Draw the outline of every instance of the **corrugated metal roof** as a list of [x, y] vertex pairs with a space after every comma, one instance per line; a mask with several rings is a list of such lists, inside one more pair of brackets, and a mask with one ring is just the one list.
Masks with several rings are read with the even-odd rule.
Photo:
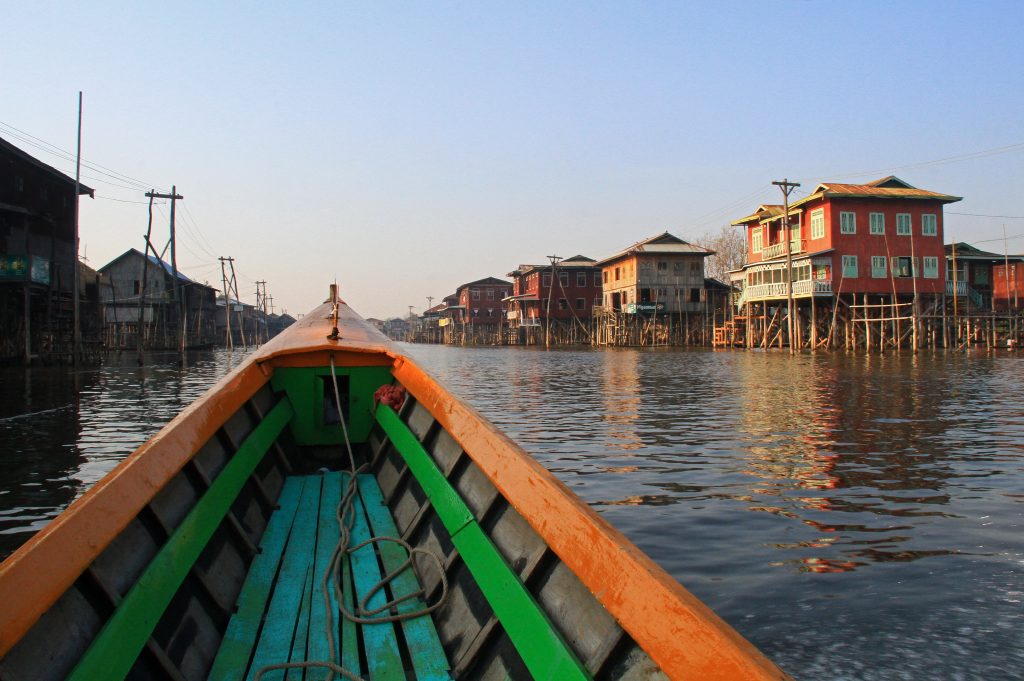
[[656, 236], [638, 242], [620, 252], [594, 263], [599, 266], [606, 264], [621, 258], [640, 253], [660, 253], [687, 254], [705, 256], [711, 255], [715, 252], [705, 248], [688, 242], [666, 231]]
[[872, 198], [895, 199], [924, 200], [936, 200], [946, 204], [961, 201], [961, 197], [916, 188], [896, 177], [890, 176], [865, 184], [835, 183], [823, 183], [818, 185], [812, 194], [791, 204], [791, 207], [796, 206], [825, 197], [832, 198]]

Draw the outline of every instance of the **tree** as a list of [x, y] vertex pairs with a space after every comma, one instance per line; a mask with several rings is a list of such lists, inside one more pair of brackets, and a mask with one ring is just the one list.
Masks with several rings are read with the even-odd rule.
[[698, 244], [716, 253], [706, 259], [705, 268], [705, 276], [728, 282], [728, 272], [739, 268], [747, 261], [748, 246], [745, 232], [741, 227], [725, 226], [716, 234], [707, 232], [697, 240]]

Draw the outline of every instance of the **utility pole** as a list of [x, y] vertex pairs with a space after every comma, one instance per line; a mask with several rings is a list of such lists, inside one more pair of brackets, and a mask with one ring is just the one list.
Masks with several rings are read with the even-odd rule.
[[233, 276], [233, 257], [219, 257], [222, 269], [222, 282], [225, 304], [226, 338], [226, 347], [233, 350], [233, 341], [231, 331], [230, 316], [231, 302], [229, 292], [229, 286], [225, 266], [225, 262], [232, 263], [232, 278]]
[[545, 344], [546, 349], [550, 347], [551, 310], [551, 301], [557, 273], [557, 264], [562, 258], [556, 255], [549, 255], [548, 258], [551, 264], [551, 277], [546, 308], [546, 321]]
[[[175, 208], [176, 201], [185, 198], [176, 193], [176, 187], [172, 186], [171, 194], [158, 193], [154, 191], [148, 192], [144, 195], [150, 199], [150, 207], [154, 198], [167, 199], [171, 200], [170, 217], [170, 230], [169, 241], [173, 281], [173, 297], [178, 308], [180, 326], [176, 325], [180, 330], [181, 336], [178, 343], [179, 353], [183, 354], [186, 342], [185, 335], [185, 311], [183, 298], [180, 292], [178, 271], [176, 261], [176, 241]], [[147, 241], [149, 237], [147, 233]], [[155, 247], [153, 250], [155, 255]]]
[[77, 148], [74, 199], [74, 247], [75, 251], [73, 269], [73, 332], [72, 363], [76, 366], [80, 363], [81, 341], [80, 304], [79, 298], [80, 278], [80, 266], [78, 257], [79, 241], [79, 202], [80, 180], [81, 149], [82, 109], [82, 93], [80, 90], [78, 100]]
[[257, 318], [256, 341], [257, 345], [261, 343], [264, 335], [260, 328], [261, 320], [265, 331], [267, 311], [266, 291], [265, 286], [267, 281], [256, 281], [256, 287], [257, 309]]
[[783, 221], [786, 244], [786, 260], [787, 270], [786, 274], [787, 288], [787, 326], [788, 330], [790, 354], [795, 354], [794, 341], [794, 322], [793, 315], [794, 311], [792, 277], [792, 264], [791, 231], [788, 206], [788, 199], [791, 192], [801, 184], [788, 181], [787, 177], [782, 181], [772, 181], [773, 185], [779, 186], [784, 196], [784, 206]]

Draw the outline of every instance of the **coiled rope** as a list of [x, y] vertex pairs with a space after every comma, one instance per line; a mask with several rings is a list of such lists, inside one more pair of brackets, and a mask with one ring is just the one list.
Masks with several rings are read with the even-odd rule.
[[[265, 674], [276, 670], [321, 668], [329, 671], [325, 681], [333, 681], [336, 674], [352, 681], [364, 681], [361, 677], [339, 665], [335, 658], [334, 612], [330, 602], [332, 589], [341, 617], [358, 624], [373, 624], [404, 621], [430, 614], [444, 603], [448, 594], [448, 584], [441, 558], [431, 551], [414, 547], [399, 537], [383, 536], [370, 538], [353, 547], [349, 546], [356, 512], [355, 501], [358, 495], [357, 475], [366, 469], [366, 463], [356, 468], [355, 459], [342, 409], [334, 358], [331, 354], [330, 363], [334, 396], [349, 462], [348, 478], [341, 501], [336, 509], [335, 518], [339, 528], [339, 539], [334, 548], [328, 566], [321, 581], [321, 594], [327, 616], [324, 631], [328, 643], [329, 659], [278, 663], [264, 666], [257, 671], [254, 681], [260, 681]], [[368, 591], [351, 612], [344, 607], [342, 570], [346, 557], [364, 547], [379, 542], [391, 542], [402, 546], [408, 555], [400, 565], [386, 575]], [[413, 566], [413, 557], [418, 554], [429, 557], [437, 567], [441, 584], [441, 593], [435, 603], [415, 611], [379, 616], [382, 612], [389, 612], [403, 602], [426, 595], [423, 589], [394, 597], [383, 605], [370, 609], [368, 604], [372, 597], [387, 586], [398, 576]], [[384, 399], [396, 395], [393, 389]]]

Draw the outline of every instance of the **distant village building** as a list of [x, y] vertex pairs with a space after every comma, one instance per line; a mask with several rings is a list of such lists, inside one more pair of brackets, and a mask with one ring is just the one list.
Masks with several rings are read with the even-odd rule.
[[1004, 254], [981, 250], [967, 243], [945, 244], [945, 260], [947, 293], [964, 299], [964, 303], [982, 310], [1004, 311], [1018, 308], [1024, 297], [1024, 256]]
[[602, 270], [603, 306], [607, 309], [630, 314], [702, 313], [705, 296], [704, 259], [713, 254], [711, 250], [688, 242], [667, 232], [636, 243], [624, 250], [596, 263]]
[[590, 330], [593, 308], [602, 304], [602, 289], [601, 272], [593, 259], [581, 254], [560, 261], [555, 265], [521, 265], [507, 275], [513, 279], [512, 295], [507, 299], [508, 306], [509, 340], [516, 343], [531, 344], [538, 343], [550, 324], [552, 333], [556, 334], [558, 343], [575, 342], [590, 342]]
[[461, 285], [456, 289], [457, 304], [447, 306], [450, 322], [445, 333], [445, 340], [449, 343], [491, 344], [500, 342], [502, 332], [507, 326], [505, 319], [507, 308], [506, 300], [512, 293], [512, 283], [495, 277], [488, 277]]
[[[70, 358], [73, 341], [74, 282], [77, 247], [75, 241], [75, 180], [43, 163], [5, 140], [0, 139], [0, 362], [28, 362]], [[80, 184], [79, 195], [93, 196], [93, 189]], [[82, 328], [98, 328], [97, 324], [83, 318]], [[98, 339], [85, 335], [87, 343], [98, 343]], [[79, 310], [84, 316], [91, 307], [85, 306]], [[84, 300], [84, 292], [80, 292], [80, 300]]]
[[143, 335], [143, 346], [149, 348], [172, 349], [179, 347], [182, 333], [185, 333], [185, 347], [202, 347], [225, 342], [224, 327], [217, 319], [224, 317], [223, 306], [218, 306], [217, 289], [195, 281], [178, 270], [176, 287], [172, 266], [152, 255], [147, 256], [133, 247], [99, 270], [109, 278], [111, 285], [103, 294], [106, 307], [105, 320], [109, 342], [112, 347], [138, 347], [140, 328]]

